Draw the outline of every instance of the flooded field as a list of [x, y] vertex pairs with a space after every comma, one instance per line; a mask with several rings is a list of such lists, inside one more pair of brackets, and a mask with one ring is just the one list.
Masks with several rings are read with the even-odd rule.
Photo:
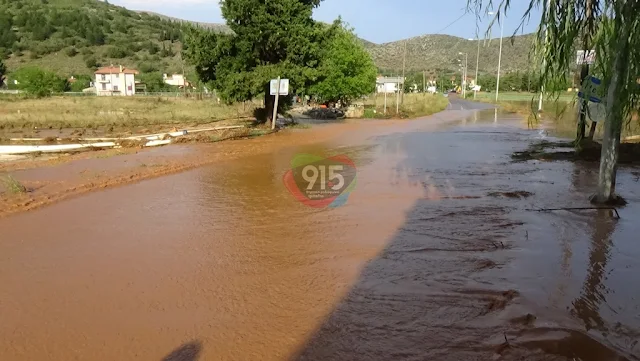
[[[304, 132], [318, 132], [318, 141], [274, 145], [273, 139], [256, 140], [245, 147], [266, 150], [189, 171], [85, 195], [33, 211], [0, 219], [0, 360], [348, 360], [640, 360], [640, 247], [638, 243], [640, 202], [639, 170], [622, 167], [618, 177], [618, 191], [630, 204], [619, 210], [620, 220], [610, 210], [539, 211], [546, 208], [589, 207], [588, 198], [595, 186], [597, 171], [595, 164], [560, 162], [512, 162], [510, 154], [547, 135], [543, 131], [523, 129], [522, 119], [488, 110], [469, 111], [475, 105], [455, 100], [449, 111], [431, 117], [384, 126], [352, 125], [326, 125], [345, 129], [332, 138], [322, 126]], [[289, 194], [281, 180], [297, 153], [349, 156], [357, 164], [357, 186], [346, 204], [333, 210], [306, 207]]]

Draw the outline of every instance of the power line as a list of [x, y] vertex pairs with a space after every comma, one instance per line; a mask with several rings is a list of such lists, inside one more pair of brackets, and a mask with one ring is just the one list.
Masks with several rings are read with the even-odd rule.
[[434, 33], [437, 34], [438, 34], [444, 31], [456, 23], [460, 20], [467, 15], [468, 15], [468, 13], [466, 10], [461, 16], [446, 26], [442, 29]]

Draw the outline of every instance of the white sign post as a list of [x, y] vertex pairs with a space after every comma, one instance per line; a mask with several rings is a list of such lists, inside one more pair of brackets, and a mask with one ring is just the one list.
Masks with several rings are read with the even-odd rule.
[[272, 125], [272, 130], [275, 129], [275, 124], [276, 124], [278, 108], [279, 98], [280, 95], [288, 95], [289, 89], [289, 79], [282, 79], [279, 77], [276, 79], [271, 80], [270, 85], [270, 94], [275, 96], [274, 108], [273, 112]]

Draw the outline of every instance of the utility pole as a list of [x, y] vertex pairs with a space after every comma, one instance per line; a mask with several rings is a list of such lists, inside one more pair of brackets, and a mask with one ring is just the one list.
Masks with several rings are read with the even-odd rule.
[[[544, 88], [544, 84], [542, 84], [541, 87], [541, 92], [539, 98], [538, 111], [539, 113], [543, 111], [543, 104]], [[548, 44], [548, 29], [545, 25], [545, 44]], [[548, 0], [547, 3], [547, 11], [550, 11], [551, 1], [552, 0]], [[545, 59], [543, 64], [543, 70], [546, 66], [546, 59]]]
[[463, 82], [465, 87], [463, 95], [464, 94], [463, 98], [467, 99], [466, 98], [467, 85], [468, 73], [468, 53], [465, 53], [465, 69], [464, 82]]
[[383, 82], [384, 101], [384, 108], [383, 112], [386, 116], [387, 104], [387, 91], [386, 80], [384, 84]]
[[501, 26], [500, 48], [499, 53], [498, 71], [497, 75], [496, 96], [496, 103], [498, 102], [499, 92], [500, 79], [501, 71], [501, 60], [502, 56], [503, 38], [504, 23], [500, 20]]
[[403, 65], [402, 76], [402, 87], [403, 85], [402, 92], [402, 104], [404, 101], [404, 95], [405, 69], [406, 60], [407, 46], [407, 40], [405, 40], [404, 43]]
[[477, 94], [478, 81], [479, 69], [479, 61], [480, 45], [480, 41], [478, 37], [477, 42], [478, 40], [477, 51], [476, 66], [475, 79], [474, 98], [475, 101]]
[[[500, 46], [499, 55], [498, 70], [497, 74], [496, 93], [496, 102], [498, 102], [499, 94], [500, 77], [501, 73], [501, 59], [502, 57], [503, 39], [504, 23], [498, 16], [498, 21], [501, 27]], [[497, 13], [493, 12], [489, 12], [488, 15], [494, 15]]]
[[423, 70], [423, 87], [422, 92], [425, 93], [426, 93], [426, 70]]
[[[401, 89], [400, 88], [401, 85], [397, 78], [397, 84], [396, 101], [396, 115], [399, 114], [400, 96]], [[405, 83], [402, 83], [402, 87], [404, 84]]]

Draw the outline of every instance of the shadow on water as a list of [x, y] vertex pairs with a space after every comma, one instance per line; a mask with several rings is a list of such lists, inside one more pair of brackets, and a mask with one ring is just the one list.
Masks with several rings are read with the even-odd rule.
[[[568, 190], [573, 182], [585, 182], [581, 176], [570, 177], [566, 172], [567, 164], [543, 165], [509, 163], [508, 156], [536, 135], [538, 131], [525, 131], [511, 127], [473, 125], [436, 133], [395, 134], [381, 139], [383, 149], [404, 148], [408, 158], [397, 167], [396, 171], [422, 185], [424, 195], [406, 215], [406, 220], [381, 253], [366, 265], [346, 296], [291, 360], [576, 360], [591, 361], [636, 359], [633, 346], [621, 347], [615, 340], [619, 335], [607, 328], [614, 322], [604, 319], [599, 307], [606, 303], [603, 283], [612, 245], [616, 222], [607, 211], [596, 211], [596, 215], [579, 215], [581, 222], [586, 217], [593, 228], [586, 279], [571, 308], [568, 304], [575, 294], [569, 290], [560, 292], [562, 309], [547, 304], [552, 296], [553, 274], [537, 277], [531, 275], [523, 258], [534, 263], [535, 271], [543, 274], [556, 267], [554, 254], [560, 254], [561, 268], [577, 268], [570, 247], [582, 247], [583, 239], [571, 235], [566, 239], [550, 230], [540, 229], [530, 237], [527, 223], [532, 220], [544, 225], [553, 216], [561, 229], [573, 227], [571, 215], [533, 215], [526, 208], [583, 200], [587, 202], [588, 194]], [[494, 110], [482, 116], [494, 121]], [[626, 304], [625, 309], [632, 312], [634, 306]], [[574, 184], [575, 188], [583, 189], [584, 184]], [[567, 283], [576, 284], [572, 275]]]
[[192, 341], [181, 346], [162, 359], [161, 361], [198, 361], [199, 357], [202, 350], [202, 345], [200, 341]]

